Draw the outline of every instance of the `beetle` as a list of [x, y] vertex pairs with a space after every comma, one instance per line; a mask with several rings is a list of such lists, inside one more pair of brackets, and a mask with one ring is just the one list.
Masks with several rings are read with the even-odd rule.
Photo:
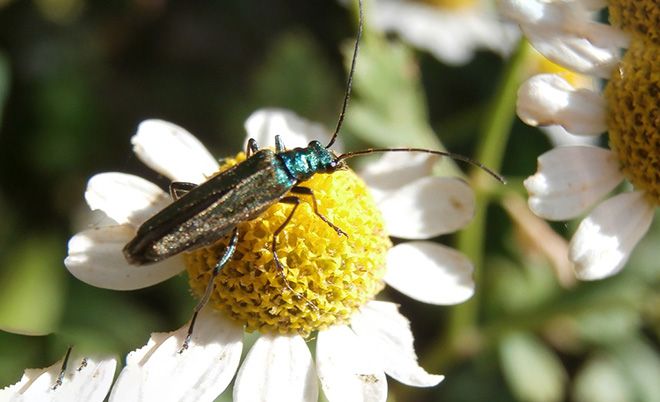
[[284, 274], [284, 268], [277, 255], [277, 238], [292, 218], [301, 202], [300, 196], [310, 196], [314, 213], [334, 230], [339, 236], [349, 236], [331, 222], [318, 209], [313, 189], [300, 185], [316, 174], [330, 174], [346, 167], [345, 160], [351, 157], [379, 152], [421, 152], [449, 157], [478, 166], [500, 181], [505, 182], [500, 176], [478, 162], [466, 157], [448, 152], [417, 148], [373, 148], [337, 155], [330, 149], [336, 140], [342, 125], [349, 100], [363, 24], [362, 0], [358, 0], [359, 23], [344, 97], [336, 128], [328, 144], [324, 145], [314, 139], [306, 147], [287, 150], [279, 136], [275, 136], [275, 149], [259, 149], [254, 138], [247, 141], [246, 160], [198, 185], [186, 182], [174, 182], [170, 184], [170, 193], [174, 201], [168, 206], [143, 223], [138, 229], [136, 235], [123, 249], [124, 256], [131, 265], [142, 265], [157, 262], [183, 252], [188, 252], [211, 245], [230, 235], [228, 246], [214, 268], [204, 294], [197, 304], [181, 352], [188, 347], [198, 313], [207, 303], [214, 288], [214, 280], [222, 268], [232, 257], [238, 241], [238, 223], [257, 218], [273, 204], [285, 202], [294, 206], [282, 224], [274, 231], [271, 246], [273, 260], [283, 279], [284, 286], [299, 297], [304, 298], [290, 287]]

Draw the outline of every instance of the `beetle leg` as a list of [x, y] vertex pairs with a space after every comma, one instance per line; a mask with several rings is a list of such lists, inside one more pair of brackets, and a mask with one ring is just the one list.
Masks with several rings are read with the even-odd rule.
[[198, 186], [197, 184], [189, 182], [175, 182], [170, 183], [169, 187], [169, 191], [171, 196], [173, 200], [177, 200], [186, 194], [191, 190]]
[[231, 258], [235, 251], [238, 240], [238, 227], [234, 228], [228, 245], [223, 255], [216, 264], [212, 272], [203, 295], [194, 309], [194, 311], [188, 330], [187, 335], [179, 352], [180, 353], [187, 349], [191, 338], [196, 320], [200, 311], [208, 302], [212, 293], [215, 288], [215, 280], [221, 269]]
[[284, 273], [284, 268], [277, 254], [276, 247], [277, 249], [277, 237], [283, 230], [290, 221], [299, 205], [300, 199], [294, 196], [289, 196], [281, 199], [279, 202], [293, 205], [293, 209], [279, 228], [275, 230], [273, 237], [271, 249], [272, 249], [273, 259], [279, 271], [281, 277], [286, 288], [296, 296], [303, 300], [314, 310], [318, 311], [318, 307], [303, 295], [293, 289], [290, 285]]
[[59, 373], [56, 379], [55, 384], [50, 388], [55, 391], [58, 387], [62, 385], [65, 375], [70, 357], [73, 348], [74, 347], [70, 345], [68, 348], [63, 360], [63, 362]]
[[334, 230], [338, 235], [348, 237], [347, 233], [335, 225], [326, 217], [319, 212], [316, 198], [312, 189], [307, 187], [299, 186], [294, 186], [290, 191], [291, 193], [303, 195], [307, 195], [311, 196], [312, 200], [312, 206], [315, 214]]
[[282, 152], [286, 150], [286, 148], [282, 140], [280, 135], [275, 135], [275, 148], [277, 153]]
[[256, 141], [252, 138], [251, 137], [248, 141], [246, 151], [246, 157], [250, 157], [250, 156], [258, 151], [258, 145]]

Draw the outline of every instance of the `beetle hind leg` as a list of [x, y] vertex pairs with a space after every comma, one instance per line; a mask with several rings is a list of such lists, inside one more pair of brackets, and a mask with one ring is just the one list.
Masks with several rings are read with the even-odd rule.
[[180, 354], [187, 349], [189, 345], [197, 318], [201, 310], [208, 302], [215, 287], [215, 280], [220, 271], [232, 257], [235, 251], [238, 240], [238, 228], [234, 228], [228, 245], [224, 253], [215, 265], [202, 297], [198, 302], [194, 309], [193, 315], [183, 344], [179, 352]]

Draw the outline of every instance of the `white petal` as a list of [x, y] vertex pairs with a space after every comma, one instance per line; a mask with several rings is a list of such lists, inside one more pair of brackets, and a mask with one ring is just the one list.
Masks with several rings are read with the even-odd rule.
[[174, 181], [201, 183], [218, 170], [218, 163], [198, 139], [184, 129], [174, 124], [160, 120], [146, 120], [139, 125], [137, 133], [131, 139], [135, 152], [142, 162], [159, 173], [164, 175]]
[[208, 307], [201, 311], [196, 323], [188, 349], [179, 353], [188, 330], [188, 323], [177, 331], [167, 334], [153, 334], [146, 346], [128, 354], [126, 366], [120, 374], [110, 396], [110, 402], [146, 402], [150, 401], [173, 402], [197, 402], [212, 401], [225, 390], [233, 377], [239, 364], [242, 348], [243, 328]]
[[449, 305], [460, 303], [468, 299], [473, 295], [475, 286], [472, 278], [473, 266], [466, 256], [455, 250], [435, 243], [418, 241], [400, 244], [390, 249], [387, 256], [387, 270], [384, 279], [389, 285], [406, 295], [417, 300], [430, 304]]
[[437, 58], [449, 64], [459, 65], [469, 61], [477, 49], [484, 48], [504, 54], [509, 53], [517, 37], [517, 33], [513, 26], [509, 26], [499, 21], [495, 12], [482, 4], [460, 9], [452, 9], [436, 7], [412, 2], [384, 0], [377, 0], [366, 9], [369, 14], [368, 19], [376, 29], [384, 31], [393, 31], [397, 33], [405, 40], [422, 49], [428, 50]]
[[578, 37], [571, 35], [563, 35], [553, 32], [548, 35], [540, 35], [534, 31], [535, 26], [525, 27], [523, 24], [523, 31], [534, 47], [548, 59], [573, 71], [603, 78], [609, 78], [614, 70], [618, 65], [620, 61], [620, 49], [614, 46], [604, 47], [595, 46], [589, 39]]
[[316, 402], [318, 398], [318, 386], [316, 373], [313, 365], [311, 353], [301, 336], [263, 335], [256, 342], [247, 355], [238, 373], [234, 387], [234, 402]]
[[383, 154], [376, 162], [368, 164], [358, 175], [367, 183], [374, 198], [378, 201], [387, 195], [387, 193], [397, 190], [401, 187], [423, 177], [430, 176], [434, 165], [439, 158], [438, 156], [419, 153], [397, 152]]
[[137, 176], [121, 173], [111, 172], [94, 175], [88, 182], [85, 197], [88, 204], [92, 210], [100, 210], [119, 224], [129, 223], [138, 226], [172, 201], [169, 196], [156, 185]]
[[551, 74], [541, 74], [528, 79], [518, 90], [517, 111], [518, 116], [526, 123], [533, 126], [560, 125], [570, 132], [577, 135], [596, 135], [606, 131], [606, 104], [604, 99], [600, 94], [585, 88], [575, 89], [566, 81], [557, 75]]
[[593, 22], [592, 12], [597, 5], [593, 2], [575, 1], [561, 1], [553, 2], [529, 0], [500, 0], [499, 5], [502, 13], [520, 24], [523, 31], [535, 48], [549, 59], [574, 71], [597, 76], [607, 78], [619, 62], [619, 47], [626, 47], [628, 43], [627, 35], [610, 25]]
[[553, 147], [580, 145], [590, 145], [594, 146], [598, 144], [598, 137], [592, 136], [575, 135], [558, 125], [552, 125], [550, 126], [545, 126], [541, 128], [549, 139]]
[[389, 234], [396, 237], [412, 239], [424, 239], [452, 232], [466, 225], [471, 219], [474, 214], [475, 199], [472, 189], [464, 182], [458, 179], [437, 177], [424, 177], [402, 187], [396, 191], [390, 193], [378, 204], [386, 221]]
[[106, 359], [88, 358], [84, 360], [71, 358], [69, 362], [62, 384], [53, 389], [62, 367], [62, 360], [45, 369], [27, 369], [19, 382], [0, 391], [0, 401], [23, 402], [103, 402], [111, 386], [116, 366], [116, 360], [111, 358]]
[[65, 261], [66, 268], [77, 278], [91, 285], [104, 288], [118, 290], [130, 290], [142, 288], [161, 282], [179, 273], [185, 268], [181, 256], [176, 256], [155, 264], [140, 266], [129, 265], [125, 259], [122, 250], [126, 243], [132, 239], [136, 232], [135, 228], [130, 225], [118, 225], [90, 229], [79, 233], [72, 237], [68, 244], [68, 255]]
[[601, 279], [613, 275], [621, 270], [628, 259], [633, 249], [648, 230], [654, 217], [654, 206], [645, 199], [643, 192], [630, 192], [617, 195], [602, 203], [586, 218], [582, 221], [571, 241], [570, 246], [569, 258], [575, 265], [576, 274], [580, 279], [589, 280]]
[[357, 335], [362, 339], [364, 343], [372, 348], [372, 352], [382, 357], [386, 373], [398, 381], [411, 386], [424, 387], [435, 386], [443, 380], [445, 376], [429, 374], [418, 365], [413, 343], [414, 339], [410, 330], [409, 321], [398, 312], [398, 308], [394, 303], [372, 301], [361, 308], [359, 312], [354, 315], [351, 321], [351, 325]]
[[385, 401], [387, 397], [387, 381], [382, 367], [377, 356], [370, 354], [367, 345], [363, 345], [361, 340], [347, 327], [343, 325], [334, 325], [327, 329], [319, 332], [316, 351], [317, 359], [317, 370], [325, 396], [329, 402], [342, 402], [346, 401], [359, 402], [368, 402]]
[[[288, 149], [296, 147], [306, 147], [311, 140], [318, 140], [324, 145], [328, 143], [330, 139], [330, 134], [322, 125], [309, 121], [286, 109], [267, 108], [258, 110], [250, 115], [245, 123], [245, 128], [249, 138], [255, 139], [259, 147], [274, 147], [275, 143], [274, 140], [276, 135], [280, 135], [284, 144]], [[341, 148], [334, 144], [333, 149], [337, 150]]]
[[617, 186], [624, 179], [619, 170], [619, 165], [615, 154], [603, 148], [583, 146], [558, 147], [538, 157], [538, 169], [536, 174], [526, 179], [524, 184], [530, 196], [529, 201], [530, 209], [537, 215], [547, 219], [556, 220], [564, 220], [574, 218], [584, 212]]

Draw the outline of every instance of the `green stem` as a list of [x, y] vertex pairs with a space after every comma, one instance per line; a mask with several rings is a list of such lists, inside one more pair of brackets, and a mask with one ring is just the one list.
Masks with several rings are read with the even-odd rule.
[[[470, 174], [470, 181], [476, 193], [475, 215], [472, 223], [457, 234], [458, 249], [466, 255], [474, 265], [475, 269], [473, 276], [476, 284], [476, 291], [470, 300], [451, 309], [445, 340], [437, 343], [437, 349], [428, 354], [429, 359], [426, 363], [430, 369], [442, 367], [456, 355], [469, 354], [476, 344], [471, 341], [476, 339], [478, 325], [480, 301], [481, 270], [484, 265], [484, 258], [486, 225], [486, 209], [497, 191], [493, 188], [499, 184], [481, 170], [473, 169]], [[529, 53], [529, 45], [522, 40], [510, 59], [497, 88], [480, 131], [482, 140], [476, 152], [476, 159], [495, 171], [500, 171], [510, 131], [514, 120], [517, 90], [522, 80], [526, 66], [525, 61]]]

